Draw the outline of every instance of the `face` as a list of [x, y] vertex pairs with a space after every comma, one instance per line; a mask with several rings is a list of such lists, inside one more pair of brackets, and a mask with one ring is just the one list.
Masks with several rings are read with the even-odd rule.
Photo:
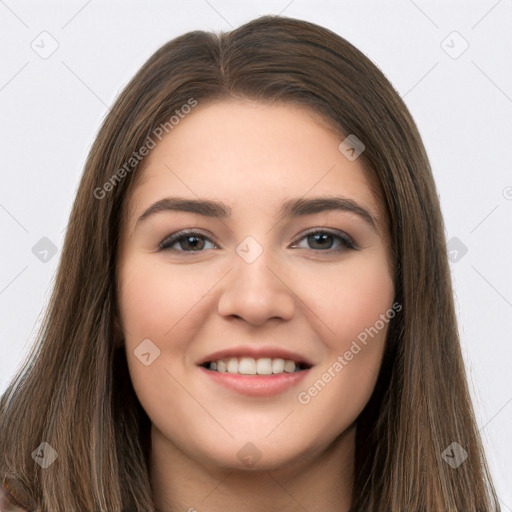
[[119, 304], [129, 370], [136, 394], [152, 423], [152, 445], [195, 461], [240, 468], [256, 462], [261, 469], [276, 469], [294, 461], [310, 459], [326, 450], [340, 434], [352, 426], [373, 391], [380, 366], [388, 324], [394, 313], [394, 288], [388, 257], [384, 210], [368, 184], [359, 159], [350, 160], [337, 147], [343, 141], [307, 108], [293, 105], [230, 101], [197, 106], [146, 156], [143, 178], [129, 199], [127, 221], [121, 232], [118, 266]]

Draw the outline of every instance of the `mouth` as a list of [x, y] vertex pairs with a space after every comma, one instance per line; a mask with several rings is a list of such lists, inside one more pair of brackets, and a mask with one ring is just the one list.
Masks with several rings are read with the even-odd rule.
[[249, 357], [226, 357], [204, 362], [199, 365], [209, 371], [220, 373], [226, 373], [250, 376], [267, 376], [301, 372], [309, 369], [312, 365], [304, 361], [291, 359], [264, 357], [257, 358]]
[[314, 364], [304, 356], [276, 346], [263, 346], [245, 345], [214, 352], [196, 363], [202, 374], [207, 378], [206, 382], [223, 387], [238, 394], [256, 397], [272, 397], [293, 389], [306, 378]]

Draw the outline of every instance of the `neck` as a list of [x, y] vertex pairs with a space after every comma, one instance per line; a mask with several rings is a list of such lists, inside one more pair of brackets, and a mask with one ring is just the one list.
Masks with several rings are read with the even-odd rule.
[[244, 512], [294, 512], [298, 510], [329, 512], [347, 512], [350, 507], [352, 490], [355, 441], [355, 424], [343, 433], [325, 450], [312, 459], [285, 465], [280, 469], [268, 471], [229, 469], [203, 464], [189, 458], [152, 426], [150, 467], [151, 483], [156, 509], [161, 512], [239, 512], [242, 503]]

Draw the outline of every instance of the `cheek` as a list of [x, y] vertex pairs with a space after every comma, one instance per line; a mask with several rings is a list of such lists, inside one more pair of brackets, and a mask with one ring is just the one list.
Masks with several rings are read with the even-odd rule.
[[140, 259], [134, 258], [125, 265], [120, 273], [120, 296], [119, 300], [122, 323], [125, 333], [131, 343], [147, 338], [163, 341], [171, 336], [175, 328], [183, 329], [194, 320], [194, 315], [203, 296], [208, 288], [204, 286], [198, 286], [198, 273], [181, 271], [178, 279], [175, 272], [171, 273], [168, 266], [155, 262], [148, 263]]
[[[155, 400], [152, 390], [159, 389], [165, 381], [170, 388], [176, 383], [169, 372], [175, 373], [186, 361], [188, 344], [202, 324], [200, 318], [209, 304], [205, 294], [219, 278], [210, 271], [203, 279], [195, 269], [171, 270], [169, 266], [148, 258], [132, 256], [119, 269], [119, 305], [127, 359], [133, 386], [141, 401], [150, 410]], [[146, 346], [153, 361], [146, 367], [136, 355], [142, 353], [138, 346]], [[152, 344], [140, 345], [145, 340], [150, 340]]]
[[[329, 329], [322, 329], [327, 334], [322, 338], [327, 350], [327, 356], [315, 373], [302, 387], [297, 398], [304, 407], [304, 413], [312, 422], [322, 418], [324, 428], [330, 431], [333, 435], [347, 426], [356, 419], [373, 392], [381, 363], [388, 326], [395, 314], [393, 308], [394, 284], [383, 258], [358, 259], [357, 264], [340, 266], [339, 272], [326, 273], [325, 282], [329, 284], [330, 293], [313, 294], [315, 310]], [[317, 283], [323, 278], [317, 275]]]
[[381, 336], [385, 335], [386, 322], [383, 326], [381, 316], [391, 308], [394, 295], [394, 287], [390, 274], [382, 271], [382, 267], [370, 267], [365, 273], [355, 274], [349, 279], [349, 284], [345, 289], [340, 291], [341, 296], [339, 302], [344, 305], [344, 311], [338, 311], [338, 322], [335, 326], [343, 333], [354, 339], [371, 329], [376, 327], [380, 331], [384, 331]]
[[[186, 337], [179, 338], [190, 321], [190, 316], [194, 313], [193, 304], [199, 300], [201, 291], [194, 288], [188, 279], [182, 277], [178, 280], [173, 279], [168, 267], [148, 258], [132, 256], [119, 267], [119, 305], [129, 372], [132, 384], [138, 399], [153, 422], [158, 418], [158, 414], [171, 410], [176, 407], [185, 407], [185, 402], [180, 404], [179, 393], [160, 393], [162, 389], [173, 390], [176, 385], [172, 376], [174, 367], [183, 357], [186, 347]], [[141, 358], [143, 353], [149, 353], [149, 364], [145, 364]], [[145, 346], [143, 352], [139, 347]], [[180, 336], [175, 336], [179, 330]]]
[[394, 296], [394, 284], [382, 257], [369, 257], [365, 259], [361, 258], [340, 266], [338, 270], [328, 269], [324, 273], [316, 271], [306, 282], [312, 283], [304, 289], [304, 295], [308, 297], [314, 311], [325, 327], [324, 343], [332, 350], [341, 351], [347, 350], [353, 340], [377, 323], [378, 330], [384, 330], [380, 318], [391, 308]]

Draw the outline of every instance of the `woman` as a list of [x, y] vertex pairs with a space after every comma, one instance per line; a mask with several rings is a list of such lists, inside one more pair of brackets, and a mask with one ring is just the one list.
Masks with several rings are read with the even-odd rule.
[[396, 92], [376, 66], [344, 39], [318, 25], [283, 17], [265, 16], [223, 35], [194, 31], [170, 41], [152, 56], [123, 91], [104, 122], [88, 158], [69, 223], [54, 292], [32, 356], [1, 398], [1, 476], [12, 497], [25, 509], [52, 511], [298, 510], [347, 511], [499, 511], [477, 429], [461, 357], [441, 213], [429, 163], [414, 121]]

